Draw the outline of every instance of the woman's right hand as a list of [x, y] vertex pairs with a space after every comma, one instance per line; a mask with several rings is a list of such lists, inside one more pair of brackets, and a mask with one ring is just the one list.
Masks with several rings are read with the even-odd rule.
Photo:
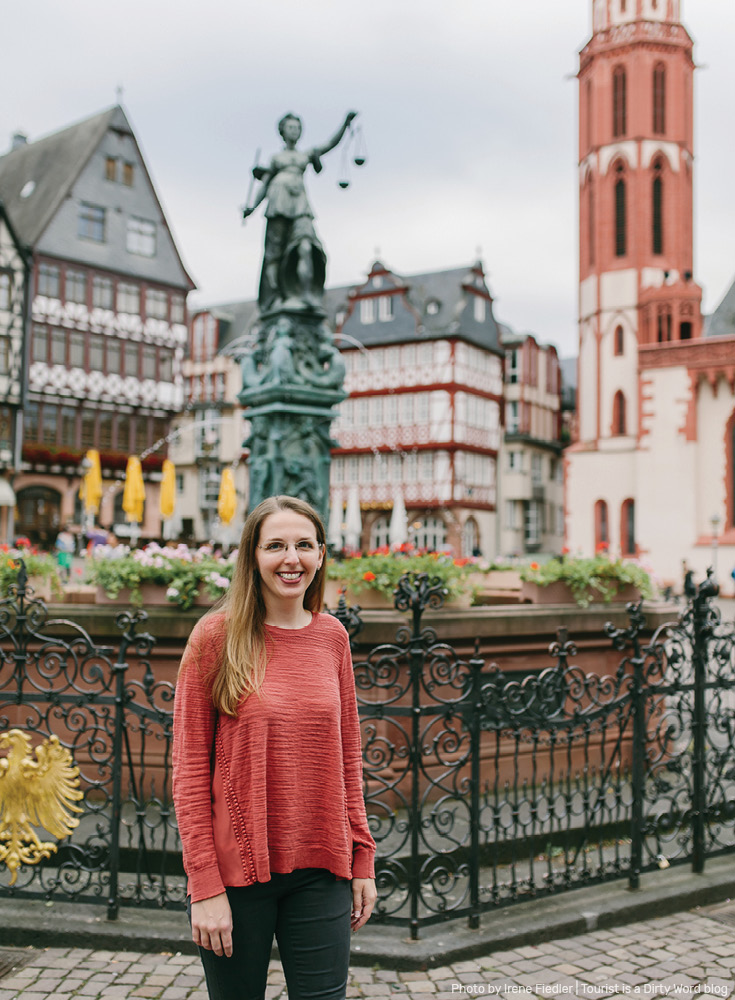
[[217, 955], [231, 957], [232, 953], [232, 915], [227, 893], [224, 893], [192, 903], [191, 910], [192, 940], [199, 946], [212, 951]]

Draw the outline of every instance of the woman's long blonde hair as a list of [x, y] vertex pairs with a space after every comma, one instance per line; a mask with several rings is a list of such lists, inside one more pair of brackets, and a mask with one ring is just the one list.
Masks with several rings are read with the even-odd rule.
[[[259, 691], [264, 679], [267, 660], [265, 621], [265, 609], [256, 557], [256, 549], [259, 542], [262, 523], [270, 515], [287, 509], [310, 520], [315, 527], [317, 541], [324, 550], [326, 539], [324, 527], [318, 514], [311, 505], [296, 497], [281, 495], [265, 499], [252, 511], [246, 520], [242, 533], [232, 581], [221, 608], [226, 612], [226, 636], [221, 658], [212, 687], [212, 703], [222, 713], [235, 717], [241, 699]], [[304, 595], [304, 608], [314, 613], [322, 611], [326, 573], [326, 555]]]

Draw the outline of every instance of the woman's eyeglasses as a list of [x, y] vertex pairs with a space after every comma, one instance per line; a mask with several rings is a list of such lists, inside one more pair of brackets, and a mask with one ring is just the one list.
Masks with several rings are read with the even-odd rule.
[[297, 553], [302, 554], [309, 554], [316, 553], [321, 549], [321, 544], [315, 541], [306, 539], [293, 543], [287, 543], [280, 541], [273, 541], [263, 544], [259, 544], [256, 546], [269, 554], [278, 555], [284, 555], [292, 545]]

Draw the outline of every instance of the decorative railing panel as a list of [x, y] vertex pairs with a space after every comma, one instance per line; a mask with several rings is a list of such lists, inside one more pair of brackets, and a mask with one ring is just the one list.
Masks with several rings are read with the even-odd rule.
[[[406, 576], [396, 590], [396, 607], [409, 615], [394, 639], [355, 657], [355, 677], [363, 739], [366, 807], [376, 844], [379, 899], [374, 921], [409, 927], [415, 938], [423, 925], [462, 916], [476, 927], [483, 911], [624, 876], [636, 888], [643, 871], [687, 861], [700, 871], [706, 857], [735, 847], [735, 683], [733, 627], [722, 623], [710, 599], [717, 590], [709, 579], [679, 619], [649, 634], [639, 605], [629, 605], [627, 627], [605, 626], [608, 637], [621, 656], [613, 673], [584, 672], [575, 662], [578, 650], [561, 628], [543, 670], [507, 671], [475, 654], [465, 659], [421, 622], [425, 609], [442, 604], [442, 585], [423, 576]], [[19, 869], [15, 883], [0, 865], [0, 894], [106, 902], [111, 918], [121, 905], [179, 907], [186, 893], [171, 795], [172, 684], [156, 681], [150, 665], [151, 635], [136, 631], [146, 618], [143, 611], [118, 615], [119, 647], [95, 646], [89, 635], [71, 621], [48, 618], [43, 604], [33, 600], [22, 573], [18, 585], [0, 605], [0, 732], [17, 727], [33, 735], [35, 744], [54, 733], [73, 756], [84, 795], [79, 824], [50, 857]], [[354, 639], [362, 627], [358, 611], [341, 603], [336, 612]]]

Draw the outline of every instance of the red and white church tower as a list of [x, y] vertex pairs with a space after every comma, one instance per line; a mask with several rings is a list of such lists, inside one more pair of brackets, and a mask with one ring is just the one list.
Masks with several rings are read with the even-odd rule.
[[682, 559], [701, 573], [710, 560], [712, 535], [726, 530], [721, 542], [735, 541], [732, 493], [732, 419], [735, 382], [735, 341], [731, 338], [702, 338], [701, 289], [693, 278], [693, 42], [680, 20], [680, 0], [592, 0], [593, 34], [579, 55], [579, 131], [580, 263], [577, 440], [566, 452], [566, 538], [570, 550], [588, 553], [604, 544], [617, 553], [645, 556], [664, 579], [679, 580]]

